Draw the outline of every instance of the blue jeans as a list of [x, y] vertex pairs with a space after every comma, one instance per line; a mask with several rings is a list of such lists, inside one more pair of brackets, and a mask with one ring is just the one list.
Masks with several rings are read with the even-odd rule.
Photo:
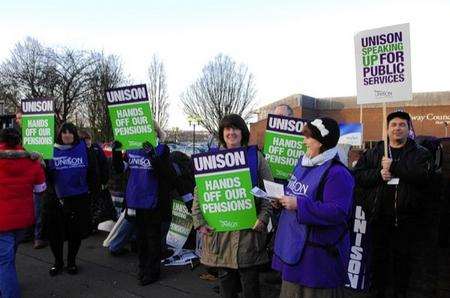
[[13, 230], [15, 231], [4, 232], [0, 233], [0, 297], [5, 298], [20, 298], [20, 291], [15, 264], [15, 257], [18, 245], [24, 233], [24, 230]]
[[34, 194], [33, 199], [34, 199], [35, 217], [36, 218], [34, 230], [34, 239], [36, 240], [40, 240], [41, 238], [42, 221], [41, 218], [41, 200], [42, 198], [40, 194]]
[[109, 250], [113, 252], [116, 252], [123, 248], [130, 240], [134, 235], [135, 237], [135, 224], [131, 222], [126, 219], [125, 218], [122, 224], [119, 229], [117, 236], [110, 242]]

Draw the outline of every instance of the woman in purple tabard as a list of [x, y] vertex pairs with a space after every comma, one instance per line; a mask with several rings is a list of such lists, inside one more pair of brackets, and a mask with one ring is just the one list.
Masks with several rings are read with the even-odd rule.
[[277, 201], [276, 207], [283, 208], [276, 234], [274, 254], [272, 265], [274, 269], [280, 271], [282, 275], [282, 285], [280, 297], [306, 297], [310, 298], [343, 297], [343, 287], [347, 280], [347, 268], [349, 252], [349, 239], [347, 223], [351, 211], [354, 180], [347, 168], [338, 160], [336, 146], [340, 135], [338, 125], [335, 120], [328, 118], [320, 118], [308, 122], [304, 129], [305, 143], [308, 149], [306, 155], [300, 158], [285, 191], [286, 195]]
[[49, 270], [49, 275], [54, 276], [60, 274], [64, 267], [63, 254], [64, 241], [68, 241], [67, 272], [72, 275], [78, 273], [78, 268], [76, 264], [76, 259], [82, 240], [88, 236], [91, 230], [90, 225], [91, 218], [90, 209], [90, 192], [89, 181], [95, 179], [96, 171], [92, 156], [89, 152], [85, 142], [79, 138], [76, 126], [71, 123], [64, 123], [59, 130], [57, 135], [53, 158], [47, 161], [47, 179], [49, 186], [43, 197], [43, 235], [49, 240], [51, 249], [55, 259], [54, 265]]

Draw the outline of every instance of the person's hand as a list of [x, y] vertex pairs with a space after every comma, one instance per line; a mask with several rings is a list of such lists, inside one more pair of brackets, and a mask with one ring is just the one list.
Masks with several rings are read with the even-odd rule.
[[122, 143], [119, 141], [114, 141], [112, 144], [112, 150], [114, 151], [120, 149], [122, 147]]
[[387, 157], [383, 157], [381, 163], [383, 169], [388, 170], [389, 170], [392, 163], [392, 159], [391, 159]]
[[281, 205], [287, 210], [297, 210], [297, 200], [295, 197], [289, 196], [283, 196], [278, 200]]
[[142, 146], [143, 150], [152, 158], [156, 156], [155, 148], [154, 147], [150, 142], [147, 141], [142, 144]]
[[271, 199], [271, 204], [274, 209], [278, 209], [282, 208], [282, 206], [279, 200], [280, 199], [273, 199], [272, 201]]
[[207, 225], [202, 225], [204, 226], [200, 226], [198, 229], [199, 232], [205, 235], [208, 235], [212, 233], [215, 230]]
[[265, 222], [259, 219], [257, 219], [257, 222], [256, 220], [254, 227], [253, 225], [253, 230], [257, 231], [258, 232], [264, 232], [266, 230], [267, 226]]
[[42, 159], [42, 155], [38, 152], [30, 152], [30, 159], [33, 160], [37, 160], [41, 161]]
[[392, 176], [392, 175], [389, 171], [389, 170], [383, 168], [381, 171], [381, 174], [383, 181], [387, 181], [391, 180]]

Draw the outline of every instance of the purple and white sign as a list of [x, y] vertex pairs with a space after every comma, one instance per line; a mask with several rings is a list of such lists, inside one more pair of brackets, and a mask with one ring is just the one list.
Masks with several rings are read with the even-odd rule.
[[360, 32], [355, 35], [355, 50], [356, 66], [357, 88], [357, 104], [382, 103], [412, 100], [410, 37], [409, 24], [402, 24], [393, 26], [379, 28]]

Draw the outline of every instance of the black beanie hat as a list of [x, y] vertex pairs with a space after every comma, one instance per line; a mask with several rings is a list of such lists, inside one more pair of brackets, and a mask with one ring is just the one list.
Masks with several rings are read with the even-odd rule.
[[330, 149], [336, 146], [340, 137], [340, 131], [338, 123], [333, 119], [326, 117], [321, 117], [307, 122], [307, 126], [311, 133], [311, 137], [319, 141], [322, 145], [323, 151]]
[[410, 116], [407, 112], [401, 111], [395, 111], [391, 113], [387, 116], [387, 123], [388, 125], [390, 121], [395, 118], [399, 118], [407, 121], [408, 125], [409, 126], [410, 126], [411, 120]]

